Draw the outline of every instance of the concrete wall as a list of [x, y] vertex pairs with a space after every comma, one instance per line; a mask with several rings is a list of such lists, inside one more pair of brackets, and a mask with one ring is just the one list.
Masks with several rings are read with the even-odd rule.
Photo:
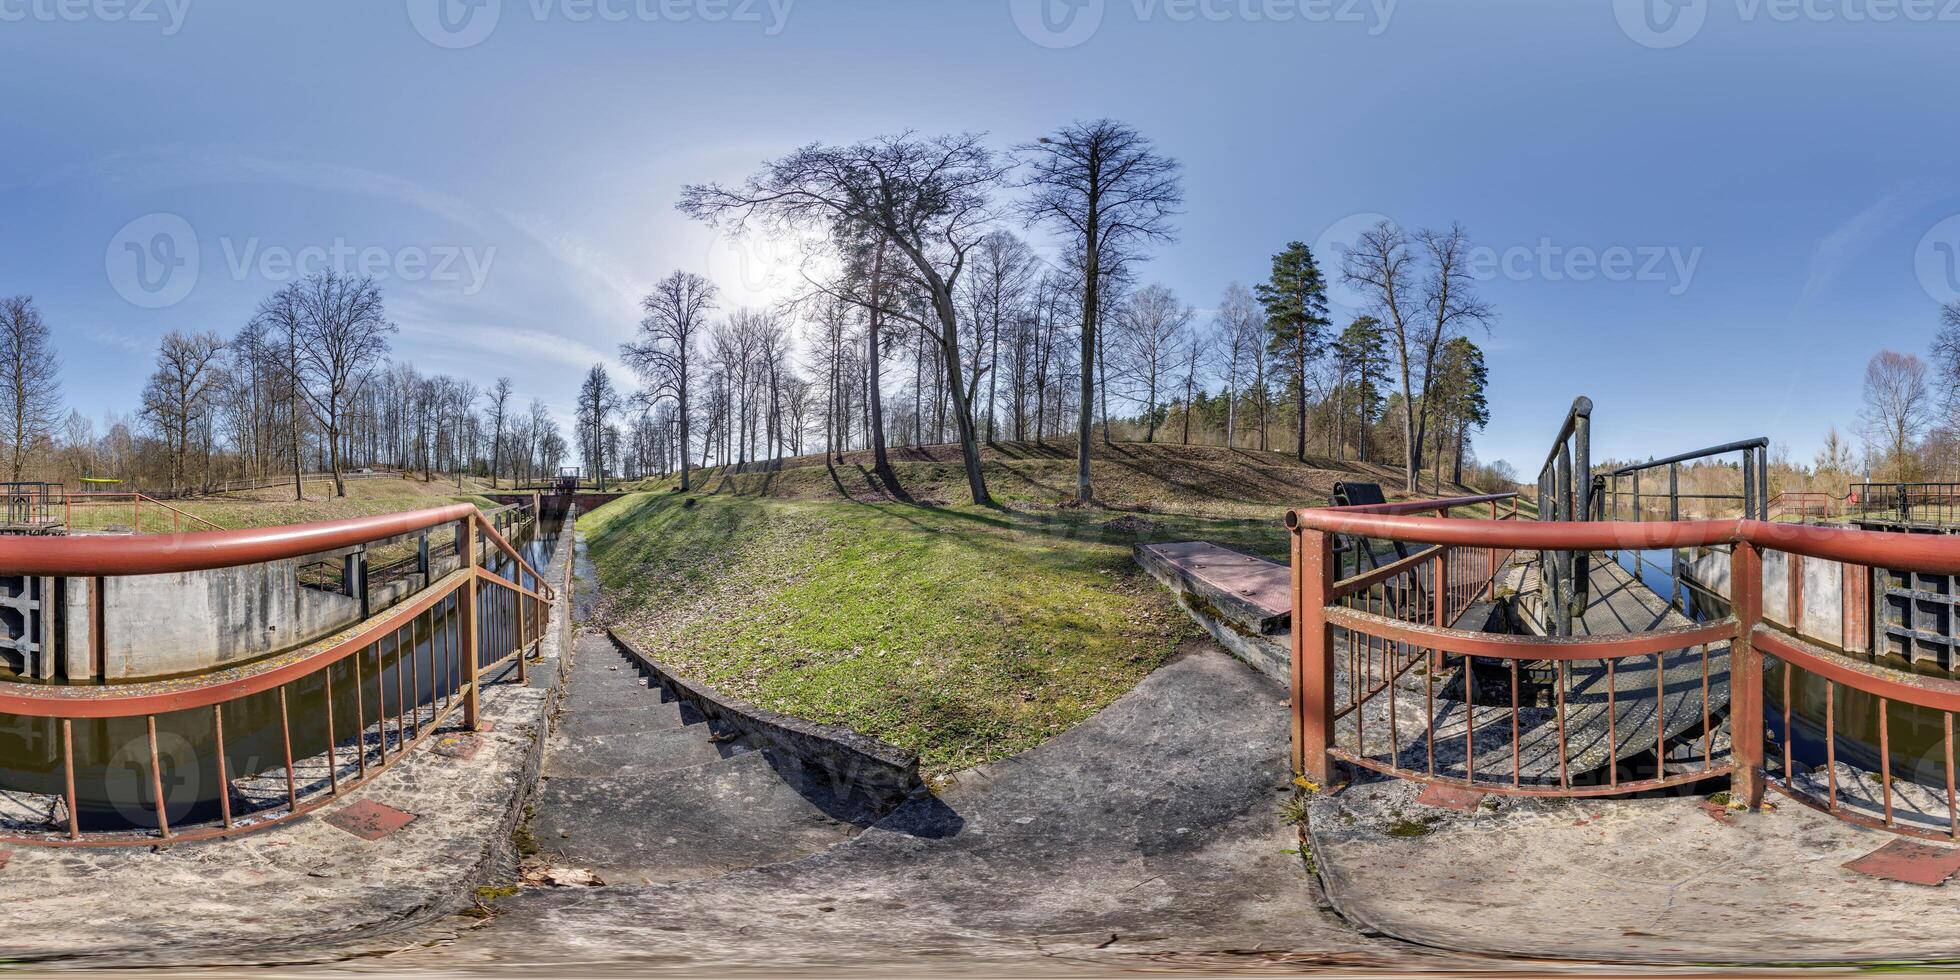
[[[1800, 562], [1801, 622], [1794, 624], [1798, 635], [1852, 652], [1868, 652], [1870, 641], [1868, 634], [1870, 610], [1857, 608], [1869, 602], [1869, 597], [1854, 589], [1849, 610], [1846, 604], [1846, 579], [1870, 574], [1864, 566], [1851, 566], [1848, 573], [1843, 563], [1773, 551], [1763, 552], [1763, 616], [1769, 621], [1786, 626], [1791, 624], [1791, 560]], [[1689, 563], [1688, 576], [1698, 583], [1726, 599], [1731, 598], [1731, 558], [1727, 552], [1708, 551]]]
[[143, 679], [207, 671], [312, 642], [356, 624], [360, 619], [361, 599], [301, 585], [298, 569], [319, 560], [340, 562], [340, 553], [249, 566], [165, 575], [115, 577], [103, 579], [102, 622], [102, 677], [114, 681]]

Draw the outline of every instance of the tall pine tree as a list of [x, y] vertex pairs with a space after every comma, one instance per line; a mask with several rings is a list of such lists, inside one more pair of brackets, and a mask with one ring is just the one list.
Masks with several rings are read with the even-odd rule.
[[1255, 294], [1265, 309], [1269, 334], [1269, 351], [1288, 374], [1296, 406], [1296, 456], [1302, 461], [1306, 460], [1307, 416], [1307, 365], [1322, 354], [1323, 331], [1329, 324], [1327, 317], [1326, 282], [1308, 246], [1296, 241], [1273, 257], [1271, 278], [1256, 287]]
[[1344, 420], [1350, 410], [1358, 419], [1356, 439], [1359, 459], [1365, 463], [1370, 458], [1368, 437], [1370, 428], [1379, 415], [1383, 402], [1380, 382], [1387, 374], [1389, 367], [1386, 334], [1382, 323], [1374, 317], [1364, 315], [1355, 319], [1342, 333], [1334, 347], [1341, 366], [1341, 386], [1338, 395], [1342, 403], [1336, 416]]

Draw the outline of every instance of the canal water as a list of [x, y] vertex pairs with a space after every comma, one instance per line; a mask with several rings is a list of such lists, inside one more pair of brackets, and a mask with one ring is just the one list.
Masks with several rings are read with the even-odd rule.
[[[385, 747], [389, 757], [457, 693], [466, 661], [460, 648], [460, 591], [361, 653], [286, 686], [283, 706], [276, 690], [222, 704], [156, 715], [155, 749], [167, 819], [175, 826], [219, 819], [221, 788], [230, 783], [234, 818], [286, 804], [286, 731], [290, 733], [295, 789], [302, 800], [331, 786], [326, 754], [332, 742], [336, 775], [343, 783], [359, 776], [359, 757], [373, 768]], [[157, 795], [146, 720], [140, 718], [76, 719], [72, 728], [77, 816], [84, 831], [158, 827]], [[0, 715], [0, 797], [33, 794], [51, 804], [66, 792], [60, 720]], [[564, 525], [563, 515], [547, 515], [513, 542], [528, 563], [543, 572], [549, 565]], [[487, 634], [498, 624], [515, 636], [507, 611], [485, 605], [479, 612], [479, 631]], [[493, 548], [487, 568], [514, 581], [513, 562]], [[217, 747], [220, 722], [224, 747], [221, 779]], [[19, 820], [23, 805], [11, 805], [6, 815]], [[395, 720], [407, 713], [406, 729]]]

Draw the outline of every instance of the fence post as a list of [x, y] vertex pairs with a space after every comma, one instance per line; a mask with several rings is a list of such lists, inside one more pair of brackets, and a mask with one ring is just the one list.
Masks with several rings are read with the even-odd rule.
[[475, 517], [463, 519], [459, 551], [465, 575], [463, 582], [464, 593], [461, 648], [464, 656], [469, 680], [465, 702], [465, 725], [471, 731], [480, 731], [480, 654], [477, 641], [477, 602], [480, 583], [475, 553], [476, 541], [473, 524]]
[[1741, 801], [1752, 811], [1760, 808], [1764, 790], [1764, 704], [1762, 655], [1753, 642], [1753, 631], [1761, 619], [1763, 581], [1761, 555], [1751, 542], [1742, 541], [1735, 543], [1732, 561], [1732, 608], [1739, 632], [1731, 647], [1731, 672], [1732, 798]]
[[1325, 532], [1294, 526], [1292, 538], [1292, 628], [1293, 760], [1295, 770], [1324, 786], [1332, 782], [1333, 772], [1328, 752], [1331, 745], [1335, 687], [1332, 627], [1326, 622], [1325, 609], [1333, 582], [1332, 538]]
[[[517, 678], [520, 685], [528, 685], [528, 679], [526, 662], [528, 657], [528, 609], [529, 603], [526, 597], [514, 591], [510, 593], [517, 610]], [[523, 575], [520, 567], [513, 567], [513, 577], [521, 581]]]

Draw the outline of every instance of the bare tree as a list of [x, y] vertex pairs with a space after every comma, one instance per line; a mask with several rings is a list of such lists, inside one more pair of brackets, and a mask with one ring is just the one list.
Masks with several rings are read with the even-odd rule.
[[1264, 400], [1264, 378], [1266, 331], [1253, 295], [1240, 284], [1235, 282], [1228, 286], [1216, 314], [1216, 327], [1223, 339], [1227, 365], [1226, 392], [1227, 403], [1226, 446], [1233, 447], [1239, 427], [1238, 406], [1245, 397], [1244, 385], [1249, 385], [1256, 377], [1259, 397], [1263, 449]]
[[597, 489], [603, 492], [606, 487], [605, 479], [607, 455], [606, 438], [611, 413], [618, 408], [618, 394], [603, 364], [594, 364], [581, 385], [578, 401], [578, 419], [581, 455], [588, 467], [594, 470]]
[[969, 383], [971, 393], [984, 375], [987, 381], [985, 440], [991, 444], [997, 440], [997, 408], [1002, 336], [1016, 319], [1022, 316], [1040, 264], [1033, 252], [1021, 239], [1006, 231], [994, 231], [985, 236], [974, 253], [973, 267], [963, 290], [968, 324], [974, 340], [970, 346]]
[[493, 490], [497, 488], [510, 399], [514, 390], [510, 377], [500, 377], [486, 393], [492, 433], [489, 444], [490, 457], [489, 466]]
[[693, 413], [692, 386], [698, 335], [707, 328], [707, 314], [715, 308], [716, 288], [703, 277], [677, 270], [661, 280], [641, 302], [645, 313], [637, 341], [621, 346], [622, 357], [639, 378], [643, 391], [653, 398], [672, 398], [675, 404], [682, 490], [691, 490], [690, 450], [690, 419]]
[[1495, 316], [1491, 308], [1476, 297], [1467, 265], [1469, 245], [1466, 233], [1457, 224], [1444, 231], [1420, 231], [1412, 238], [1388, 220], [1363, 233], [1347, 254], [1344, 271], [1346, 281], [1365, 290], [1374, 308], [1388, 326], [1398, 356], [1403, 403], [1405, 490], [1417, 492], [1422, 448], [1432, 407], [1429, 390], [1436, 361], [1446, 343], [1470, 325], [1488, 326]]
[[1926, 364], [1915, 355], [1883, 350], [1868, 362], [1864, 384], [1862, 417], [1868, 428], [1869, 438], [1882, 448], [1893, 479], [1903, 481], [1911, 476], [1913, 445], [1931, 422], [1932, 404], [1928, 389]]
[[346, 398], [382, 360], [389, 348], [388, 336], [397, 328], [386, 319], [381, 296], [372, 278], [353, 278], [328, 269], [314, 274], [296, 284], [301, 338], [299, 353], [299, 386], [314, 417], [324, 426], [329, 469], [333, 479], [335, 496], [346, 496], [341, 467], [342, 421]]
[[10, 479], [20, 482], [29, 452], [35, 444], [49, 438], [59, 417], [59, 361], [52, 347], [50, 331], [28, 295], [0, 299], [0, 432], [8, 441]]
[[955, 293], [969, 254], [991, 220], [990, 197], [1006, 171], [974, 135], [921, 137], [909, 132], [842, 147], [813, 144], [766, 165], [740, 188], [696, 184], [685, 188], [679, 209], [698, 219], [740, 230], [754, 218], [785, 227], [835, 233], [842, 229], [865, 229], [897, 251], [916, 290], [927, 299], [928, 311], [886, 303], [885, 312], [923, 329], [938, 347], [959, 430], [964, 466], [974, 504], [989, 505], [973, 416], [962, 376], [959, 321]]
[[1121, 374], [1139, 385], [1146, 426], [1146, 442], [1153, 442], [1160, 419], [1160, 395], [1184, 360], [1188, 326], [1195, 315], [1191, 307], [1181, 304], [1169, 289], [1159, 284], [1138, 289], [1117, 313], [1115, 333], [1112, 344]]
[[1033, 192], [1021, 211], [1029, 223], [1045, 223], [1069, 236], [1072, 262], [1079, 263], [1081, 274], [1081, 390], [1078, 441], [1077, 498], [1083, 504], [1093, 502], [1090, 447], [1099, 321], [1105, 306], [1101, 294], [1110, 274], [1138, 255], [1146, 244], [1172, 241], [1174, 234], [1170, 221], [1183, 201], [1178, 162], [1157, 152], [1150, 140], [1128, 126], [1109, 119], [1071, 123], [1054, 134], [1017, 149], [1030, 167], [1026, 184]]
[[181, 486], [185, 460], [193, 434], [210, 412], [212, 397], [223, 379], [219, 360], [225, 344], [215, 332], [187, 335], [173, 331], [163, 339], [156, 361], [156, 367], [143, 394], [143, 413], [164, 439], [170, 460], [169, 487], [173, 493]]

